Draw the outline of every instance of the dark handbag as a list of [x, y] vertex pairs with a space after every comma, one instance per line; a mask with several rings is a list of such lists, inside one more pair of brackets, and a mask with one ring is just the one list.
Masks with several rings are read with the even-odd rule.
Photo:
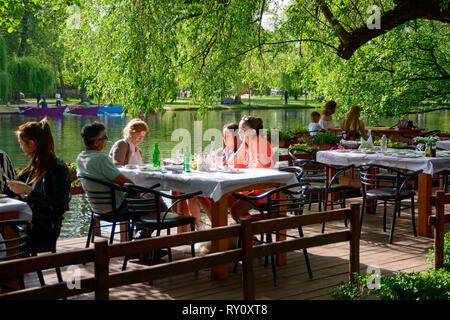
[[412, 121], [410, 120], [401, 120], [397, 123], [397, 127], [400, 129], [407, 129], [409, 130], [415, 128], [415, 127]]

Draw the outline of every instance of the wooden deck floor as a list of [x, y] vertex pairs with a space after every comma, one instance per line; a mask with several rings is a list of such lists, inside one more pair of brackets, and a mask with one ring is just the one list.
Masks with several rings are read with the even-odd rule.
[[[298, 251], [288, 253], [288, 264], [277, 268], [278, 278], [278, 287], [273, 286], [271, 267], [264, 267], [264, 259], [256, 259], [254, 263], [255, 267], [256, 299], [331, 299], [328, 293], [335, 288], [342, 281], [348, 279], [348, 267], [349, 243], [341, 243], [309, 249], [310, 262], [314, 278], [309, 280], [303, 254]], [[425, 262], [429, 249], [433, 247], [433, 239], [413, 236], [409, 211], [403, 211], [396, 225], [393, 245], [388, 244], [388, 238], [391, 219], [388, 210], [387, 230], [385, 234], [382, 229], [382, 209], [380, 205], [377, 214], [365, 215], [360, 245], [360, 251], [361, 273], [365, 274], [369, 266], [380, 268], [382, 274], [398, 272], [423, 271], [432, 266]], [[110, 299], [146, 299], [153, 300], [163, 299], [167, 300], [176, 299], [197, 300], [238, 300], [242, 299], [241, 279], [242, 275], [240, 265], [235, 273], [231, 272], [233, 265], [229, 265], [229, 277], [225, 280], [218, 281], [210, 279], [210, 269], [201, 270], [197, 276], [192, 273], [154, 281], [152, 285], [140, 284], [110, 289]], [[85, 237], [58, 241], [58, 252], [66, 251], [84, 248]], [[190, 256], [189, 246], [173, 248], [174, 260]], [[339, 231], [344, 230], [344, 223], [339, 221], [327, 225], [326, 232]], [[320, 233], [321, 225], [304, 227], [305, 237]], [[56, 275], [54, 270], [45, 270], [44, 274], [47, 284], [56, 283]], [[93, 275], [93, 263], [85, 265], [80, 265], [82, 277]], [[32, 274], [26, 276], [26, 287], [38, 285], [37, 275]], [[111, 262], [111, 272], [120, 271], [122, 259], [118, 258]], [[75, 299], [93, 299], [93, 293], [75, 297]], [[129, 268], [142, 268], [141, 264], [129, 263]], [[67, 279], [68, 273], [64, 267], [63, 272], [63, 278]]]

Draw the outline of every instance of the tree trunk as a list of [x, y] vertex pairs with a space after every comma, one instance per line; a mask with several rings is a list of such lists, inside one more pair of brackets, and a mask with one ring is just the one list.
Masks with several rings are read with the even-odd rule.
[[26, 1], [23, 1], [23, 7], [25, 8], [21, 21], [20, 25], [22, 26], [22, 29], [20, 33], [20, 39], [19, 48], [17, 53], [18, 57], [20, 57], [24, 56], [25, 50], [25, 45], [28, 38], [28, 15], [30, 14], [29, 10], [26, 9], [28, 2], [28, 0], [24, 0]]
[[61, 95], [61, 99], [64, 100], [66, 98], [65, 93], [65, 87], [62, 72], [61, 68], [59, 63], [57, 63], [58, 75], [59, 75]]
[[241, 97], [240, 95], [236, 95], [234, 99], [234, 104], [242, 104]]

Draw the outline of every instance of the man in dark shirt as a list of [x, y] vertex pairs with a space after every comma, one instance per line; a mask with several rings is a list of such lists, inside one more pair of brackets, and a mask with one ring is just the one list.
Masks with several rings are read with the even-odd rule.
[[47, 108], [47, 103], [45, 99], [44, 97], [40, 103], [41, 107], [43, 108]]

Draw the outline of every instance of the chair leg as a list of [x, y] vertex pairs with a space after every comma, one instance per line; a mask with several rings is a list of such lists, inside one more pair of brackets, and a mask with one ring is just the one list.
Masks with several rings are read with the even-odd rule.
[[18, 276], [19, 287], [21, 290], [25, 289], [24, 275], [22, 274]]
[[37, 276], [38, 274], [39, 281], [41, 285], [41, 286], [45, 286], [46, 285], [45, 282], [42, 271], [37, 271]]
[[113, 244], [115, 231], [116, 226], [116, 222], [114, 221], [113, 223], [111, 232], [110, 237], [109, 244]]
[[412, 195], [411, 200], [411, 207], [412, 223], [413, 233], [416, 238], [417, 236], [416, 226], [415, 223], [415, 210], [414, 199], [414, 195]]
[[386, 232], [386, 225], [387, 209], [387, 202], [385, 199], [384, 203], [384, 207], [383, 222], [383, 231]]
[[[305, 257], [305, 262], [307, 267], [309, 278], [312, 279], [313, 275], [312, 276], [312, 271], [310, 266], [309, 257], [307, 250], [308, 249], [303, 249], [304, 259]], [[303, 237], [303, 232], [301, 226], [299, 226], [298, 229], [299, 233], [299, 237]]]
[[366, 200], [364, 195], [363, 194], [362, 204], [360, 210], [360, 233], [362, 229], [363, 220], [365, 205]]
[[272, 272], [273, 274], [274, 286], [277, 286], [278, 284], [277, 280], [276, 269], [275, 260], [273, 255], [271, 255]]
[[396, 217], [398, 208], [399, 210], [399, 205], [397, 199], [395, 202], [394, 210], [392, 218], [392, 222], [390, 234], [389, 240], [389, 244], [392, 244], [394, 232]]
[[[172, 255], [171, 248], [169, 247], [167, 248], [168, 252], [168, 256], [169, 262], [172, 262]], [[170, 228], [168, 228], [167, 231], [167, 235], [170, 235]]]
[[91, 216], [91, 220], [89, 228], [88, 235], [85, 248], [89, 248], [90, 244], [91, 238], [93, 235], [94, 218], [92, 217]]

